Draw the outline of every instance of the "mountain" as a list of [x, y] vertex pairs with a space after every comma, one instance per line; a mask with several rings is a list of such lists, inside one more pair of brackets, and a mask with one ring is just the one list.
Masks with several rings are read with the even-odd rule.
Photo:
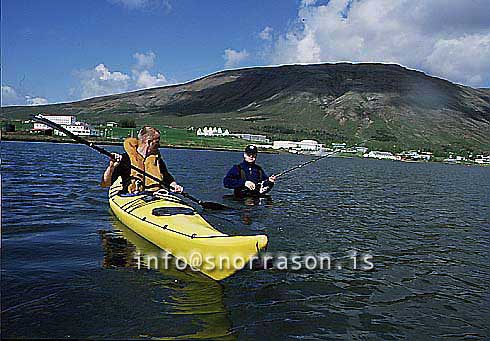
[[150, 89], [89, 99], [78, 102], [39, 106], [2, 107], [0, 119], [26, 118], [30, 113], [70, 114], [91, 122], [100, 122], [130, 117], [136, 119], [138, 124], [164, 124], [183, 127], [219, 126], [234, 131], [261, 133], [277, 138], [311, 138], [326, 142], [344, 142], [391, 150], [411, 148], [445, 151], [471, 150], [478, 151], [490, 151], [490, 89], [476, 89], [459, 85], [393, 64], [364, 63], [360, 64], [339, 63], [335, 64], [295, 65], [250, 68], [219, 72], [185, 84]]

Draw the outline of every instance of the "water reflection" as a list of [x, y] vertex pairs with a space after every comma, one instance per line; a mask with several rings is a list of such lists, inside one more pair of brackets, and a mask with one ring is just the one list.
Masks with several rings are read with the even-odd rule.
[[271, 195], [267, 195], [262, 197], [238, 197], [234, 195], [224, 195], [223, 198], [225, 205], [236, 208], [239, 213], [240, 218], [242, 223], [249, 226], [253, 224], [253, 218], [257, 211], [261, 208], [273, 208], [273, 200]]
[[166, 262], [162, 256], [164, 252], [132, 231], [120, 222], [113, 215], [112, 219], [113, 231], [98, 231], [101, 239], [104, 252], [103, 268], [134, 268], [143, 271], [159, 271], [163, 276], [159, 282], [164, 292], [170, 290], [171, 294], [163, 298], [160, 303], [165, 305], [168, 314], [175, 315], [176, 320], [181, 317], [186, 326], [182, 326], [177, 330], [186, 334], [175, 334], [171, 331], [167, 334], [141, 336], [163, 339], [235, 339], [231, 332], [231, 324], [223, 300], [223, 288], [221, 284], [200, 273], [189, 269], [182, 271], [177, 268], [173, 256]]

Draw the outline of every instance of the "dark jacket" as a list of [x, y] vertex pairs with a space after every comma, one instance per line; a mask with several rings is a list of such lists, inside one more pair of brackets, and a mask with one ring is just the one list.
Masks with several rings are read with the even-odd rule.
[[[122, 154], [122, 159], [119, 165], [114, 169], [111, 180], [111, 184], [115, 182], [119, 176], [121, 176], [123, 185], [123, 189], [120, 193], [127, 193], [130, 182], [131, 171], [130, 164], [131, 164], [129, 155], [126, 153]], [[164, 162], [160, 159], [161, 160], [160, 165], [160, 171], [163, 176], [163, 182], [167, 188], [170, 184], [175, 181], [174, 177], [169, 173], [166, 166]]]
[[251, 181], [257, 185], [261, 182], [265, 181], [269, 182], [268, 177], [261, 167], [254, 163], [251, 164], [244, 161], [238, 165], [234, 165], [228, 172], [223, 181], [224, 187], [229, 188], [234, 190], [235, 195], [243, 196], [252, 195], [258, 195], [258, 185], [256, 191], [251, 191], [245, 187], [245, 181]]

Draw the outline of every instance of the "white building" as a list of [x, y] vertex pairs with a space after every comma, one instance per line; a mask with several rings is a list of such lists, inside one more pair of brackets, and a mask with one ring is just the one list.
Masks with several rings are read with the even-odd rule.
[[298, 147], [300, 151], [318, 151], [322, 149], [323, 147], [323, 145], [314, 140], [303, 140], [298, 143]]
[[198, 136], [226, 136], [230, 135], [230, 134], [228, 129], [224, 129], [220, 127], [206, 127], [202, 128], [198, 128], [196, 134]]
[[461, 156], [456, 156], [454, 159], [453, 155], [450, 155], [449, 158], [443, 159], [443, 162], [454, 163], [459, 163], [467, 160], [466, 158]]
[[242, 133], [238, 133], [236, 134], [229, 134], [230, 136], [234, 136], [238, 138], [253, 142], [268, 143], [271, 141], [264, 135], [252, 134]]
[[346, 143], [331, 143], [333, 149], [341, 149], [346, 148]]
[[[61, 115], [39, 115], [42, 117], [62, 126], [69, 131], [76, 135], [83, 136], [96, 136], [98, 135], [97, 131], [93, 129], [89, 124], [82, 122], [77, 122], [76, 118], [75, 116]], [[52, 128], [44, 124], [40, 123], [34, 123], [34, 127], [33, 130], [51, 130]], [[60, 136], [66, 136], [65, 134], [55, 129], [53, 134]]]
[[443, 159], [443, 162], [452, 163], [458, 163], [462, 160], [458, 160], [454, 158], [453, 159], [451, 155], [449, 158], [447, 158]]
[[118, 127], [119, 124], [118, 123], [113, 121], [110, 121], [106, 123], [106, 126], [109, 127]]
[[229, 136], [247, 140], [253, 142], [268, 143], [271, 141], [264, 135], [253, 134], [243, 133], [233, 133], [235, 134], [230, 133], [228, 129], [225, 129], [221, 127], [206, 127], [202, 128], [198, 128], [196, 132], [196, 136], [214, 137], [221, 136]]
[[364, 153], [362, 154], [367, 153], [368, 149], [367, 147], [360, 147], [358, 146], [353, 148], [357, 151], [355, 152]]
[[284, 149], [289, 151], [300, 152], [314, 152], [324, 150], [323, 145], [314, 140], [303, 140], [299, 142], [295, 141], [273, 141], [273, 149]]
[[400, 155], [402, 159], [418, 161], [422, 160], [423, 161], [428, 161], [432, 158], [432, 153], [428, 152], [410, 151], [405, 151], [399, 154]]
[[[97, 136], [98, 134], [96, 130], [92, 129], [90, 125], [86, 123], [82, 122], [75, 122], [74, 124], [68, 125], [64, 125], [63, 127], [74, 134], [78, 136]], [[60, 136], [65, 136], [67, 135], [55, 129], [54, 134]]]
[[217, 136], [226, 136], [230, 135], [229, 129], [225, 129], [220, 127], [205, 127], [203, 128], [198, 128], [195, 135], [200, 136], [214, 137]]
[[478, 155], [476, 159], [475, 158], [475, 163], [483, 165], [490, 165], [490, 156], [488, 156]]
[[272, 148], [277, 150], [278, 149], [283, 149], [287, 150], [296, 148], [297, 146], [297, 142], [291, 141], [275, 141], [273, 142], [273, 146]]
[[363, 155], [363, 157], [368, 158], [384, 159], [393, 160], [400, 160], [400, 158], [396, 156], [389, 152], [379, 151], [371, 151], [368, 153]]
[[[74, 116], [62, 115], [42, 115], [41, 113], [40, 117], [47, 119], [55, 123], [63, 126], [66, 125], [70, 125], [75, 123], [76, 121], [76, 117]], [[35, 122], [34, 125], [34, 130], [48, 130], [53, 129], [42, 123]]]

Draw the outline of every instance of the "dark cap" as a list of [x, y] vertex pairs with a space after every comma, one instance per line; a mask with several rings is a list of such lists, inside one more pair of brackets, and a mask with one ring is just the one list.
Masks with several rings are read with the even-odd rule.
[[245, 148], [244, 152], [249, 155], [257, 155], [257, 147], [254, 145], [249, 145]]

